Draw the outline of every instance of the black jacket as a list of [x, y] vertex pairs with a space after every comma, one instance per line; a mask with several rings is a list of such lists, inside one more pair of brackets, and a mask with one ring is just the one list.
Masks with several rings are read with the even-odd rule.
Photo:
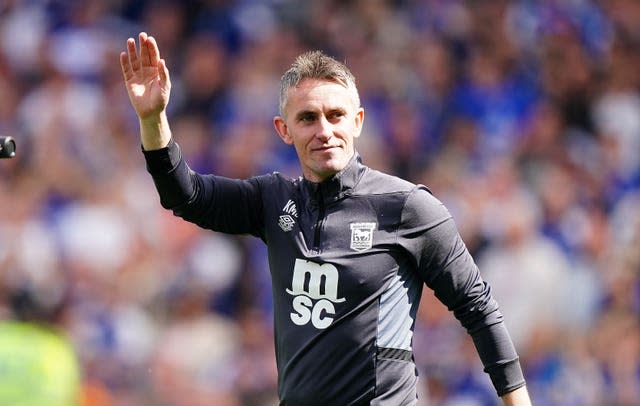
[[384, 405], [395, 406], [415, 404], [417, 375], [411, 347], [414, 324], [423, 284], [427, 284], [469, 332], [499, 395], [525, 384], [516, 352], [504, 326], [499, 308], [460, 237], [450, 213], [426, 188], [365, 167], [357, 154], [343, 171], [318, 185], [301, 178], [292, 180], [275, 173], [242, 180], [193, 173], [182, 158], [179, 147], [172, 141], [166, 149], [145, 152], [148, 168], [158, 189], [163, 207], [173, 210], [176, 215], [207, 229], [234, 234], [252, 234], [267, 243], [272, 282], [275, 323], [275, 340], [281, 405]]

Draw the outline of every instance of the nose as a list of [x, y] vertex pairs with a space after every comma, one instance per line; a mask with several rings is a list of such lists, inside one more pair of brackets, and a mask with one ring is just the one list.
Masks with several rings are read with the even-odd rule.
[[328, 121], [326, 117], [322, 116], [318, 121], [318, 128], [316, 132], [316, 137], [323, 142], [329, 141], [333, 135], [333, 131], [332, 124]]

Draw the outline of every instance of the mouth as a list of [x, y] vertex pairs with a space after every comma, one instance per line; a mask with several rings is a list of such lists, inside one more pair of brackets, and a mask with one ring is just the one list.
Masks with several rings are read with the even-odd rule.
[[320, 146], [322, 147], [317, 147], [312, 149], [313, 152], [322, 152], [329, 151], [333, 149], [339, 148], [339, 146]]

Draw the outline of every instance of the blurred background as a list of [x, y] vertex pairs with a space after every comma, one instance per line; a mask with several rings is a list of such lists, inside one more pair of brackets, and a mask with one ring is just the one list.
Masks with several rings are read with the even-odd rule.
[[[534, 405], [637, 405], [640, 394], [640, 4], [635, 0], [464, 1], [460, 0], [353, 0], [349, 1], [237, 0], [146, 1], [134, 0], [0, 0], [0, 134], [15, 138], [17, 157], [0, 161], [0, 318], [5, 323], [24, 317], [26, 303], [42, 317], [25, 318], [33, 323], [52, 323], [77, 354], [82, 405], [268, 406], [277, 404], [269, 276], [264, 246], [259, 240], [203, 231], [162, 209], [140, 150], [137, 121], [123, 86], [118, 56], [128, 38], [143, 30], [156, 37], [172, 76], [173, 87], [169, 109], [173, 132], [193, 169], [241, 178], [274, 170], [296, 177], [300, 174], [294, 150], [281, 143], [271, 125], [277, 111], [279, 78], [299, 52], [319, 48], [346, 62], [355, 74], [366, 116], [364, 131], [356, 146], [368, 165], [428, 186], [448, 206], [485, 279], [491, 283], [519, 352]], [[414, 338], [422, 405], [467, 406], [499, 404], [469, 339], [456, 320], [425, 290]], [[10, 382], [5, 361], [0, 360], [0, 382]]]

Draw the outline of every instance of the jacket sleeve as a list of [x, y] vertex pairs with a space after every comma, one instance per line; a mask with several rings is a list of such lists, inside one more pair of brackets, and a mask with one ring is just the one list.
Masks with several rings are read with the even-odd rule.
[[403, 209], [399, 240], [411, 256], [421, 277], [427, 286], [433, 290], [436, 297], [451, 311], [471, 336], [487, 373], [490, 377], [497, 392], [501, 396], [525, 384], [516, 350], [505, 326], [497, 303], [492, 296], [490, 286], [483, 280], [475, 263], [460, 236], [452, 217], [444, 205], [422, 186], [418, 186], [408, 196]]
[[161, 205], [188, 221], [207, 229], [234, 234], [249, 234], [259, 237], [263, 236], [262, 196], [261, 177], [239, 180], [212, 175], [202, 175], [191, 170], [182, 155], [178, 144], [171, 140], [168, 146], [159, 150], [143, 151], [149, 172], [159, 193]]

